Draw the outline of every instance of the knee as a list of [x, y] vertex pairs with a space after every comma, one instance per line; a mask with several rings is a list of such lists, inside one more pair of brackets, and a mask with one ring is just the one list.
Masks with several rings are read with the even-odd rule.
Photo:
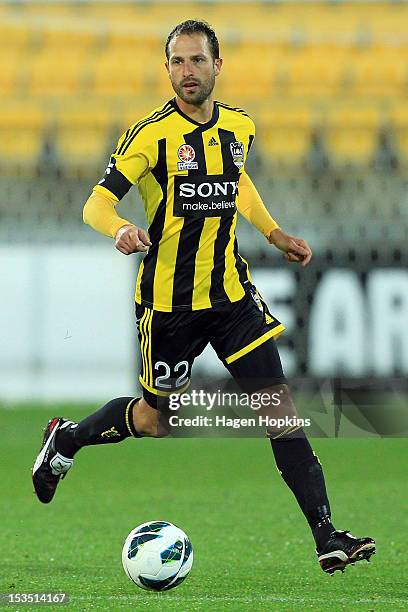
[[133, 417], [135, 429], [141, 436], [146, 437], [161, 438], [166, 437], [169, 433], [168, 427], [166, 426], [167, 422], [159, 411], [153, 408], [143, 399], [141, 399], [134, 408]]

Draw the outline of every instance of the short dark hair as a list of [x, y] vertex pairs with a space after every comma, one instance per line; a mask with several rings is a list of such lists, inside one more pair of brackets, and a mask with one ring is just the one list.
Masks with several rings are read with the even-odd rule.
[[212, 53], [213, 59], [219, 59], [219, 43], [214, 30], [207, 22], [196, 20], [187, 20], [175, 26], [168, 36], [165, 47], [166, 58], [169, 59], [169, 47], [170, 43], [173, 38], [183, 34], [190, 35], [198, 33], [206, 35]]

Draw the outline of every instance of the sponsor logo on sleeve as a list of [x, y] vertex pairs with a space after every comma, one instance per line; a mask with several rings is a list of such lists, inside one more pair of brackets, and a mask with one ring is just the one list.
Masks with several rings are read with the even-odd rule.
[[198, 169], [198, 163], [194, 161], [195, 157], [195, 151], [192, 146], [187, 144], [182, 144], [179, 148], [177, 153], [180, 160], [178, 163], [178, 171], [183, 170]]

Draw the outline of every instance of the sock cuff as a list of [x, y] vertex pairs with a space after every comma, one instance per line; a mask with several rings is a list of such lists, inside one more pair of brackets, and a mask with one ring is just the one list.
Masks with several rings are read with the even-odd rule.
[[272, 440], [290, 440], [298, 438], [305, 438], [306, 435], [302, 426], [290, 426], [283, 430], [279, 433], [275, 435], [269, 434], [268, 433], [268, 437]]
[[136, 403], [142, 398], [138, 397], [136, 398], [132, 398], [126, 407], [125, 412], [125, 420], [126, 426], [130, 434], [134, 437], [140, 438], [141, 436], [137, 431], [134, 426], [132, 413], [133, 409]]

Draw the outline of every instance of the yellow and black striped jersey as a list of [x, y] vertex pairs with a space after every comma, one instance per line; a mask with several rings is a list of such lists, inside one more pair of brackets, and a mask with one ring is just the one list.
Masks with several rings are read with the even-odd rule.
[[149, 235], [152, 245], [140, 265], [135, 296], [136, 302], [160, 311], [195, 310], [214, 307], [225, 302], [236, 302], [244, 296], [244, 285], [249, 279], [248, 265], [238, 252], [235, 230], [237, 219], [236, 199], [238, 195], [238, 182], [255, 135], [254, 123], [244, 111], [215, 101], [212, 118], [205, 124], [197, 123], [182, 112], [173, 99], [130, 127], [119, 140], [104, 177], [94, 190], [103, 192], [107, 191], [119, 201], [136, 182], [144, 203]]

